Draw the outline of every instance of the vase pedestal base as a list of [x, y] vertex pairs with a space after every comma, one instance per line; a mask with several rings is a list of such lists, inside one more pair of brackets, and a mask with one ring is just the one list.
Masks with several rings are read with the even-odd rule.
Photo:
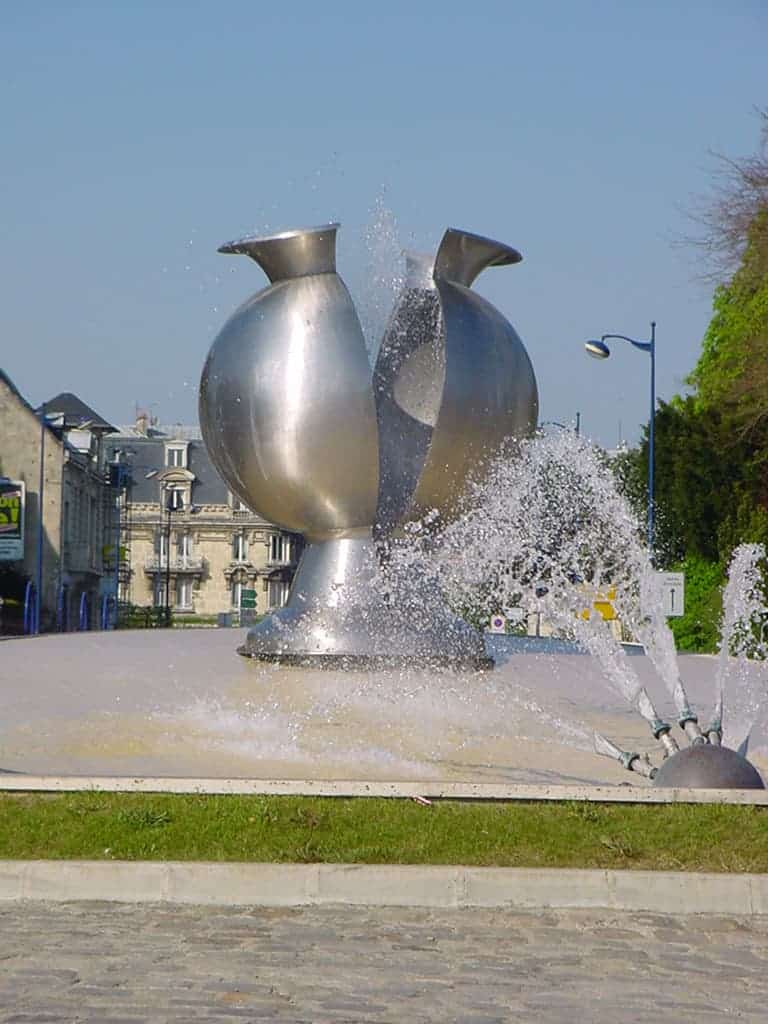
[[245, 643], [237, 651], [244, 656], [282, 664], [317, 667], [352, 668], [419, 666], [472, 670], [493, 668], [493, 660], [486, 653], [483, 635], [449, 610], [436, 587], [413, 574], [395, 580], [380, 567], [370, 530], [360, 530], [344, 537], [312, 543], [304, 551], [286, 606], [274, 612], [249, 630]]

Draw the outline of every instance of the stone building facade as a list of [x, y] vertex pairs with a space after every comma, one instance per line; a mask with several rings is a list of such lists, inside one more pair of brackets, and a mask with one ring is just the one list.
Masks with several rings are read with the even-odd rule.
[[263, 614], [285, 603], [301, 550], [301, 538], [276, 528], [241, 503], [229, 491], [214, 468], [196, 428], [178, 426], [169, 428], [150, 425], [147, 417], [140, 414], [134, 426], [121, 428], [106, 443], [107, 460], [112, 467], [121, 466], [125, 485], [120, 489], [121, 533], [118, 548], [125, 568], [121, 575], [121, 602], [143, 607], [169, 608], [177, 621], [198, 616], [212, 617], [240, 610], [243, 599], [254, 614]]
[[[108, 556], [114, 495], [104, 468], [104, 437], [115, 429], [75, 395], [63, 392], [36, 410], [26, 400], [7, 375], [0, 371], [0, 475], [26, 484], [23, 559], [9, 567], [17, 580], [37, 584], [39, 564], [42, 589], [40, 620], [41, 630], [75, 628], [81, 623], [91, 629], [99, 624], [102, 604], [111, 587]], [[5, 571], [3, 587], [11, 587], [11, 573]]]

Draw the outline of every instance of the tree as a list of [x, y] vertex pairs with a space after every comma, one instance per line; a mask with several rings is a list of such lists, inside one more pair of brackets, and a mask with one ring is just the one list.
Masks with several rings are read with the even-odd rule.
[[[690, 555], [707, 560], [719, 560], [719, 530], [731, 513], [733, 496], [743, 485], [741, 478], [741, 458], [722, 445], [722, 419], [718, 410], [700, 410], [693, 395], [683, 398], [677, 396], [669, 403], [660, 402], [655, 415], [656, 447], [655, 483], [656, 519], [656, 554], [660, 563], [667, 564]], [[646, 428], [640, 447], [625, 454], [620, 468], [624, 489], [637, 509], [645, 508], [647, 500], [648, 440]]]
[[[768, 542], [768, 110], [761, 111], [762, 129], [757, 154], [741, 161], [720, 157], [720, 172], [713, 192], [696, 218], [704, 232], [692, 240], [719, 282], [713, 298], [713, 316], [702, 343], [701, 354], [688, 380], [694, 392], [686, 397], [675, 396], [669, 403], [660, 402], [653, 416], [657, 441], [655, 482], [658, 562], [685, 569], [688, 578], [686, 601], [690, 613], [672, 623], [679, 645], [688, 649], [712, 649], [717, 632], [720, 612], [720, 588], [733, 547], [744, 542]], [[645, 508], [647, 492], [648, 441], [646, 433], [639, 448], [627, 453], [617, 464], [626, 492], [639, 508]]]
[[757, 214], [750, 230], [742, 264], [728, 283], [717, 288], [714, 299], [714, 314], [704, 338], [700, 357], [688, 380], [696, 389], [697, 407], [702, 410], [717, 408], [721, 410], [733, 433], [733, 442], [746, 437], [763, 449], [768, 438], [768, 232], [764, 229], [768, 222], [768, 206]]

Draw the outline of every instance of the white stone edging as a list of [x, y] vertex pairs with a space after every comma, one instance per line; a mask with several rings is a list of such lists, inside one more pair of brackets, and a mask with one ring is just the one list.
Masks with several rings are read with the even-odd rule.
[[130, 903], [158, 902], [204, 905], [278, 907], [337, 905], [379, 907], [562, 909], [602, 908], [618, 911], [673, 913], [707, 913], [739, 916], [768, 914], [768, 875], [635, 871], [377, 865], [94, 861], [0, 861], [0, 900], [78, 901], [93, 900]]
[[425, 781], [386, 781], [285, 779], [87, 776], [38, 776], [19, 773], [0, 774], [0, 792], [126, 792], [188, 794], [292, 795], [297, 796], [414, 798], [466, 800], [555, 802], [574, 801], [617, 803], [678, 803], [709, 804], [713, 803], [768, 806], [768, 790], [704, 789], [666, 789], [643, 785], [547, 785]]

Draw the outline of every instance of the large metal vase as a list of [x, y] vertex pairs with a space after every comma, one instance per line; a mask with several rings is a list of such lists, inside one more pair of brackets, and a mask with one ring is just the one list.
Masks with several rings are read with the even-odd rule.
[[202, 434], [214, 463], [233, 492], [266, 519], [289, 530], [303, 533], [310, 541], [342, 536], [373, 523], [378, 489], [377, 429], [369, 363], [362, 330], [347, 288], [335, 271], [335, 241], [338, 224], [319, 228], [286, 232], [266, 238], [249, 238], [220, 247], [220, 252], [246, 254], [259, 264], [270, 280], [270, 286], [252, 296], [230, 317], [213, 343], [202, 374], [199, 405]]
[[445, 518], [457, 512], [470, 480], [477, 477], [505, 439], [526, 433], [536, 421], [536, 391], [529, 360], [515, 331], [491, 305], [469, 290], [473, 279], [485, 266], [514, 262], [520, 255], [508, 247], [464, 232], [447, 231], [433, 267], [419, 269], [394, 313], [373, 375], [360, 324], [345, 285], [335, 272], [336, 225], [232, 242], [219, 251], [249, 255], [268, 274], [270, 286], [247, 300], [223, 326], [205, 363], [200, 390], [200, 426], [213, 461], [234, 493], [266, 519], [305, 536], [308, 542], [285, 606], [249, 631], [243, 654], [289, 662], [425, 661], [474, 666], [487, 664], [482, 635], [451, 613], [434, 586], [420, 579], [395, 580], [381, 567], [373, 529], [386, 536], [412, 517], [436, 508]]

